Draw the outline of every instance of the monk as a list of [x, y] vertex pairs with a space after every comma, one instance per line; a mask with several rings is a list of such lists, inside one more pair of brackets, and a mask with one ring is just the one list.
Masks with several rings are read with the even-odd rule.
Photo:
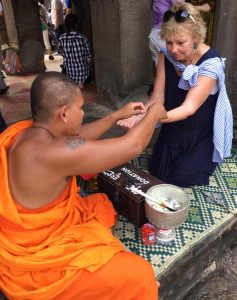
[[0, 248], [0, 288], [9, 299], [40, 300], [44, 299], [71, 300], [122, 300], [158, 300], [158, 286], [151, 265], [144, 259], [126, 250], [119, 240], [114, 237], [110, 229], [115, 224], [117, 215], [111, 203], [104, 194], [95, 194], [82, 198], [78, 193], [75, 175], [95, 173], [120, 165], [139, 155], [147, 145], [158, 121], [166, 115], [164, 108], [158, 104], [152, 105], [140, 123], [120, 137], [98, 140], [98, 138], [120, 119], [143, 113], [145, 109], [143, 104], [138, 102], [131, 103], [97, 121], [82, 125], [83, 115], [83, 99], [78, 85], [61, 73], [55, 72], [47, 72], [39, 75], [32, 84], [31, 97], [32, 121], [21, 121], [6, 129], [0, 136]]

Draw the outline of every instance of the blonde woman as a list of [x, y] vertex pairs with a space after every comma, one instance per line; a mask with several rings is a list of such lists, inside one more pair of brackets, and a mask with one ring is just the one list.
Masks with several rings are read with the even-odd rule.
[[[209, 177], [214, 171], [218, 163], [222, 162], [224, 157], [230, 156], [233, 133], [233, 121], [232, 112], [225, 86], [224, 61], [215, 50], [204, 43], [206, 32], [206, 26], [197, 8], [187, 2], [174, 6], [164, 14], [160, 35], [166, 42], [166, 48], [163, 49], [158, 62], [154, 90], [147, 106], [155, 102], [163, 103], [168, 113], [168, 118], [161, 121], [162, 127], [153, 151], [150, 162], [150, 173], [167, 183], [184, 186], [209, 184]], [[120, 121], [118, 124], [125, 127], [132, 127], [139, 119], [135, 117], [132, 119]]]

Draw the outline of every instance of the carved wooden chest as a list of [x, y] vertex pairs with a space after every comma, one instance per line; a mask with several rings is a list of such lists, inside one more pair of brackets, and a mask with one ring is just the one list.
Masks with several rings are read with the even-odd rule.
[[98, 175], [98, 187], [99, 191], [105, 193], [109, 198], [112, 202], [115, 208], [118, 212], [124, 216], [132, 223], [137, 227], [148, 221], [145, 215], [144, 204], [144, 197], [138, 194], [134, 194], [130, 189], [133, 184], [144, 192], [145, 192], [152, 186], [157, 185], [163, 183], [163, 182], [144, 171], [128, 163], [121, 166], [103, 172]]

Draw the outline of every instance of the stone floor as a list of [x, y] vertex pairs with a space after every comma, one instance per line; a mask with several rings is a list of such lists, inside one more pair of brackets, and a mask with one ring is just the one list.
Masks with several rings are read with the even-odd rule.
[[[4, 95], [0, 95], [0, 108], [5, 120], [7, 124], [10, 124], [20, 120], [27, 119], [31, 117], [30, 108], [30, 89], [31, 85], [37, 74], [23, 74], [25, 75], [10, 76], [6, 76], [5, 81], [9, 88], [8, 92]], [[86, 104], [97, 103], [97, 98], [96, 87], [95, 83], [89, 83], [82, 91]], [[55, 55], [55, 59], [51, 61], [48, 60], [48, 56], [45, 56], [45, 63], [48, 71], [61, 71], [60, 65], [62, 62], [62, 56], [58, 55]]]
[[209, 280], [202, 282], [202, 285], [197, 288], [186, 300], [212, 300], [216, 299], [223, 300], [237, 300], [237, 244], [230, 249], [220, 258], [219, 262], [219, 266], [217, 271], [209, 277]]

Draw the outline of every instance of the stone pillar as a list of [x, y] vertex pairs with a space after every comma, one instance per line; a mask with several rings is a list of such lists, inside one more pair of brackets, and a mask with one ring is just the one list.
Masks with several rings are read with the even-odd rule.
[[9, 43], [9, 46], [15, 49], [19, 50], [19, 43], [17, 33], [16, 25], [15, 20], [14, 13], [11, 1], [7, 0], [2, 0], [2, 6], [3, 4], [5, 22], [7, 30], [8, 39]]
[[215, 19], [214, 29], [213, 36], [213, 47], [219, 52], [221, 56], [227, 58], [226, 63], [226, 78], [227, 92], [230, 98], [231, 103], [234, 115], [235, 131], [235, 142], [237, 142], [237, 85], [237, 57], [236, 53], [237, 45], [237, 32], [235, 29], [236, 23], [237, 9], [236, 0], [218, 0], [216, 4]]
[[144, 0], [90, 0], [91, 8], [92, 29], [94, 53], [95, 73], [96, 81], [98, 89], [98, 96], [101, 101], [111, 103], [116, 106], [119, 99], [126, 97], [130, 92], [141, 85], [148, 84], [152, 81], [152, 62], [148, 44], [148, 37], [151, 27], [151, 15], [150, 0]]
[[10, 46], [14, 48], [19, 49], [20, 59], [21, 64], [23, 72], [39, 72], [45, 70], [44, 57], [44, 50], [42, 37], [42, 33], [40, 29], [40, 25], [39, 12], [37, 1], [27, 0], [3, 0], [4, 13]]

